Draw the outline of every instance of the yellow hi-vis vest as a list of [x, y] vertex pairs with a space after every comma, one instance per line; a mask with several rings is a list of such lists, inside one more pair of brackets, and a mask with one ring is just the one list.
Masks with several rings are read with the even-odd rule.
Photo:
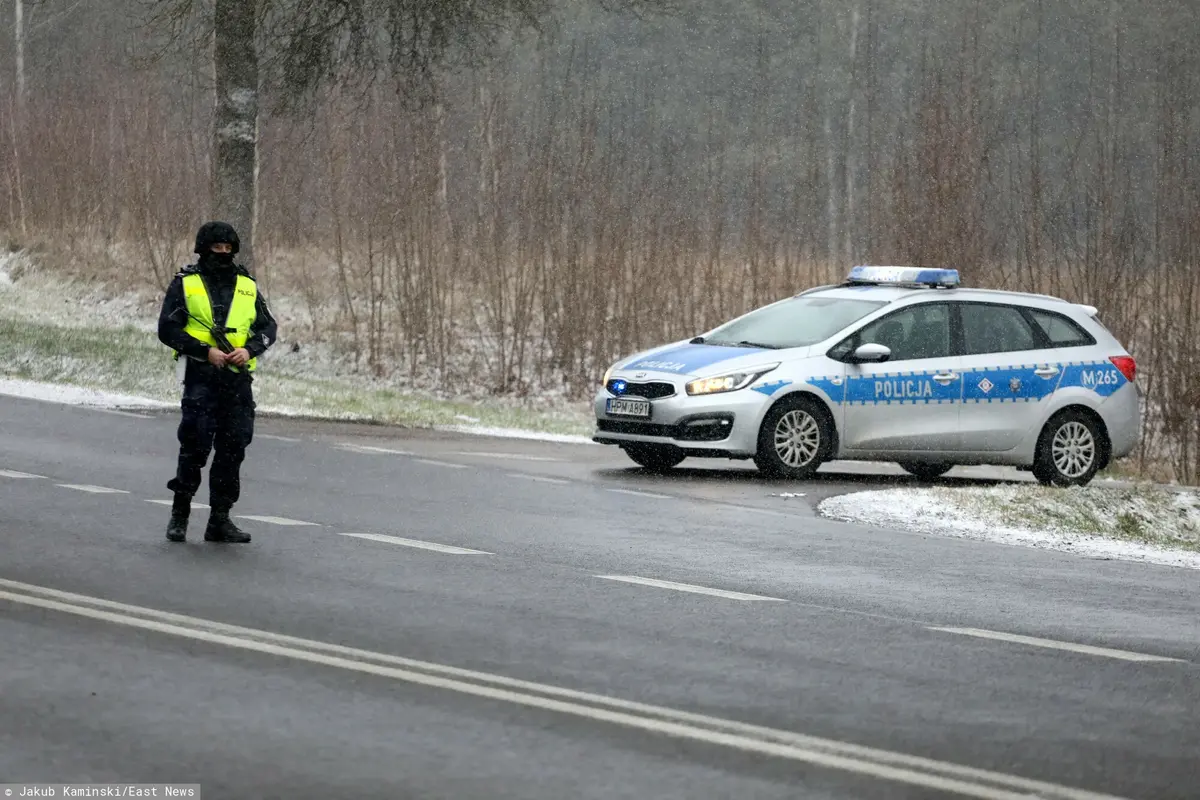
[[[256, 302], [257, 288], [254, 280], [243, 275], [238, 275], [229, 312], [225, 324], [226, 328], [237, 329], [224, 334], [234, 349], [243, 347], [250, 336], [250, 329], [257, 316]], [[214, 325], [212, 305], [202, 278], [198, 273], [183, 276], [183, 285], [189, 318], [185, 328], [186, 333], [212, 347], [219, 347], [210, 330]], [[252, 373], [256, 368], [256, 359], [251, 358], [245, 366]], [[229, 364], [230, 370], [241, 371], [238, 367]]]

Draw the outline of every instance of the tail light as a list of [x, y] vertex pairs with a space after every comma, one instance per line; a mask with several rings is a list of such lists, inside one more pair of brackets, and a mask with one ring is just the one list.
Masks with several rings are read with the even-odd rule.
[[1110, 357], [1110, 361], [1114, 364], [1129, 382], [1134, 382], [1136, 375], [1136, 363], [1133, 357], [1127, 356], [1116, 356]]

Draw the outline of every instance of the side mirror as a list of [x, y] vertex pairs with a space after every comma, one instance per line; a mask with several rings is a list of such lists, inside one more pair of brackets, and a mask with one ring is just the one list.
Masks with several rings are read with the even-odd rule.
[[855, 350], [853, 356], [854, 363], [881, 363], [887, 361], [891, 356], [891, 349], [884, 345], [875, 343], [868, 343], [862, 345]]

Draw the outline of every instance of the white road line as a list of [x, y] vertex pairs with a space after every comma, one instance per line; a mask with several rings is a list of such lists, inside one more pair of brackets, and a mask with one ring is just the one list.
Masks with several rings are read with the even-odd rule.
[[605, 575], [596, 575], [597, 578], [692, 593], [701, 594], [745, 601], [755, 601], [788, 602], [784, 599], [743, 593], [694, 585], [633, 576]]
[[257, 433], [255, 437], [259, 438], [293, 443], [302, 441], [300, 439], [276, 435]]
[[493, 555], [493, 553], [423, 541], [385, 535], [365, 533], [342, 533], [341, 536], [351, 537], [387, 543], [397, 545], [452, 554], [468, 554]]
[[659, 499], [671, 499], [669, 496], [642, 491], [623, 489], [608, 489], [607, 491], [615, 493], [648, 498]]
[[570, 483], [569, 481], [561, 479], [518, 473], [509, 473], [508, 477], [518, 478], [538, 482], [562, 485]]
[[90, 410], [113, 415], [136, 418], [143, 419], [148, 419], [152, 418], [151, 415], [137, 413], [117, 410], [115, 409], [91, 408]]
[[485, 673], [257, 630], [0, 579], [0, 586], [19, 592], [0, 591], [0, 599], [115, 624], [368, 674], [554, 712], [775, 757], [984, 800], [1020, 800], [1034, 795], [1047, 800], [1118, 800], [1122, 798], [948, 762], [687, 712]]
[[789, 513], [757, 508], [738, 506], [739, 510], [751, 513], [779, 517], [794, 519], [800, 515], [793, 513]]
[[316, 523], [302, 521], [280, 517], [268, 516], [244, 515], [234, 515], [239, 519], [243, 519], [281, 526], [320, 526]]
[[417, 458], [413, 460], [418, 463], [454, 469], [467, 469], [468, 467], [464, 465], [429, 459]]
[[83, 492], [102, 494], [130, 494], [127, 491], [98, 486], [90, 485], [56, 484], [56, 486]]
[[37, 475], [15, 471], [5, 470], [0, 470], [0, 477], [4, 477], [14, 479], [46, 479], [45, 476]]
[[1182, 659], [1138, 653], [1134, 652], [1093, 646], [973, 628], [929, 627], [930, 630], [1033, 646], [1136, 662], [1167, 662], [1188, 663]]
[[[173, 501], [160, 499], [146, 499], [145, 502], [160, 505], [169, 506], [173, 506]], [[192, 508], [203, 509], [209, 509], [208, 505], [201, 503], [194, 502], [190, 504]]]
[[409, 456], [414, 455], [413, 452], [373, 446], [353, 444], [338, 444], [339, 448], [352, 452], [368, 454], [385, 454]]
[[498, 458], [539, 462], [561, 462], [563, 459], [548, 457], [509, 453], [500, 453], [476, 451], [465, 451], [453, 453], [457, 455]]

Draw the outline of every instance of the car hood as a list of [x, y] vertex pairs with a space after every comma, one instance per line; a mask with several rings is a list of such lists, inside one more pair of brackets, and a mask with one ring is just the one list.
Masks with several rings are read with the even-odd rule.
[[798, 348], [779, 350], [764, 348], [723, 346], [703, 344], [692, 344], [685, 340], [636, 354], [618, 363], [617, 369], [623, 372], [644, 372], [648, 375], [662, 375], [696, 377], [708, 377], [775, 362], [790, 361], [806, 356], [809, 348]]

